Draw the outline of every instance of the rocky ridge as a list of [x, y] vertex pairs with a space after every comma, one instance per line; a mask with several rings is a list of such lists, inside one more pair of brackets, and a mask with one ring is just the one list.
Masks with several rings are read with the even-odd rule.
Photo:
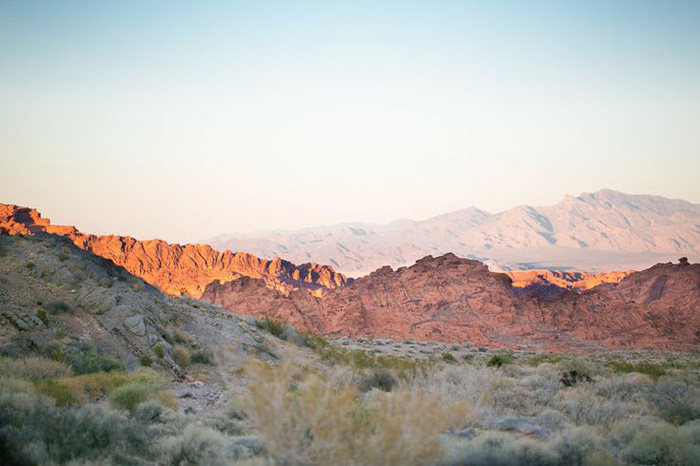
[[266, 260], [244, 252], [217, 251], [206, 245], [172, 244], [157, 239], [142, 241], [126, 236], [99, 236], [82, 233], [74, 227], [51, 225], [50, 221], [34, 209], [12, 205], [0, 204], [0, 229], [11, 235], [46, 233], [67, 237], [77, 246], [109, 260], [171, 295], [187, 295], [199, 298], [207, 284], [215, 280], [225, 282], [248, 277], [262, 280], [267, 286], [285, 294], [294, 289], [306, 289], [319, 296], [326, 290], [343, 286], [347, 281], [345, 276], [336, 272], [330, 267], [312, 263], [306, 263], [298, 266], [280, 258]]
[[308, 294], [292, 293], [286, 297], [280, 296], [253, 280], [222, 284], [212, 282], [204, 291], [202, 299], [219, 304], [238, 313], [272, 317], [288, 321], [300, 328], [312, 330], [329, 337], [410, 339], [451, 343], [468, 342], [475, 345], [540, 350], [600, 350], [609, 348], [700, 350], [700, 264], [661, 264], [626, 277], [618, 283], [603, 284], [589, 290], [567, 290], [550, 297], [518, 293], [508, 275], [492, 272], [482, 263], [447, 254], [439, 257], [425, 257], [412, 266], [395, 270], [384, 267], [344, 288], [333, 290], [320, 299], [313, 299]]

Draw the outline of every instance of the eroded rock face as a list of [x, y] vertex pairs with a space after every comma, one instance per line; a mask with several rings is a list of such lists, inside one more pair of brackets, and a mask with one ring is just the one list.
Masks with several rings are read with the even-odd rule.
[[539, 270], [523, 270], [521, 271], [513, 271], [503, 272], [511, 278], [513, 286], [522, 294], [532, 293], [544, 297], [561, 295], [565, 290], [587, 290], [604, 283], [617, 283], [636, 271], [631, 270], [627, 271], [618, 271], [594, 273], [588, 273], [565, 271]]
[[524, 295], [517, 293], [508, 275], [490, 272], [482, 263], [448, 254], [437, 258], [429, 256], [420, 260], [413, 266], [396, 270], [386, 267], [355, 281], [351, 286], [331, 291], [318, 300], [297, 292], [281, 297], [254, 280], [227, 284], [211, 283], [205, 290], [202, 299], [220, 304], [234, 312], [259, 316], [269, 315], [330, 337], [337, 336], [427, 340], [447, 342], [470, 342], [476, 345], [555, 350], [619, 348], [700, 350], [700, 264], [686, 265], [661, 264], [626, 277], [618, 283], [609, 283], [584, 291], [566, 291], [556, 297], [542, 298], [532, 294]]
[[49, 219], [44, 218], [34, 209], [12, 205], [0, 204], [0, 227], [12, 235], [46, 233], [68, 237], [77, 246], [109, 260], [171, 295], [187, 295], [199, 298], [205, 286], [215, 280], [226, 282], [245, 277], [260, 279], [269, 287], [287, 294], [293, 289], [307, 289], [319, 296], [326, 290], [346, 285], [346, 277], [336, 272], [330, 267], [311, 263], [296, 265], [278, 258], [270, 260], [261, 259], [253, 255], [240, 252], [219, 252], [206, 245], [172, 244], [159, 240], [140, 241], [130, 237], [118, 236], [99, 236], [84, 234], [73, 227], [51, 225]]

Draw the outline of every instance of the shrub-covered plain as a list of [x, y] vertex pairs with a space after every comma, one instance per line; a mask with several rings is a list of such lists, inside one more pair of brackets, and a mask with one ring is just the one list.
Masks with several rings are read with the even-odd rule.
[[[700, 380], [694, 355], [684, 356], [682, 363], [662, 354], [532, 355], [474, 350], [474, 357], [414, 359], [347, 349], [310, 334], [301, 334], [295, 343], [279, 341], [278, 359], [237, 356], [211, 366], [211, 353], [191, 352], [191, 369], [221, 373], [228, 386], [237, 387], [229, 405], [210, 412], [187, 413], [169, 389], [174, 375], [145, 367], [129, 372], [98, 363], [90, 374], [76, 371], [74, 365], [35, 355], [18, 359], [0, 358], [0, 464], [184, 464], [361, 465], [700, 465]], [[279, 340], [268, 335], [271, 347]]]

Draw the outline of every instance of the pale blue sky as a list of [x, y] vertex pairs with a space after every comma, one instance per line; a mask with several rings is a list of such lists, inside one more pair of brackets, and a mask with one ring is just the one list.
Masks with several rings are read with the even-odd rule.
[[700, 202], [700, 1], [475, 2], [461, 1], [341, 2], [1, 1], [0, 6], [0, 201], [35, 206], [58, 223], [75, 224], [84, 231], [192, 241], [223, 232], [311, 226], [356, 220], [384, 223], [400, 217], [419, 219], [472, 205], [494, 212], [520, 204], [552, 204], [569, 195], [606, 187], [628, 192], [654, 194]]

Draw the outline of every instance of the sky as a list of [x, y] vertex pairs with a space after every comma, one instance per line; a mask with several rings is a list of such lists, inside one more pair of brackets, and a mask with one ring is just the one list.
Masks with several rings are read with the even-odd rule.
[[35, 207], [57, 224], [72, 224], [86, 232], [122, 234], [180, 242], [203, 240], [220, 233], [308, 227], [350, 221], [384, 223], [400, 218], [422, 219], [473, 205], [494, 213], [520, 204], [550, 205], [569, 195], [609, 188], [631, 193], [660, 195], [700, 203], [700, 1], [346, 1], [65, 1], [1, 0], [0, 5], [0, 201]]

